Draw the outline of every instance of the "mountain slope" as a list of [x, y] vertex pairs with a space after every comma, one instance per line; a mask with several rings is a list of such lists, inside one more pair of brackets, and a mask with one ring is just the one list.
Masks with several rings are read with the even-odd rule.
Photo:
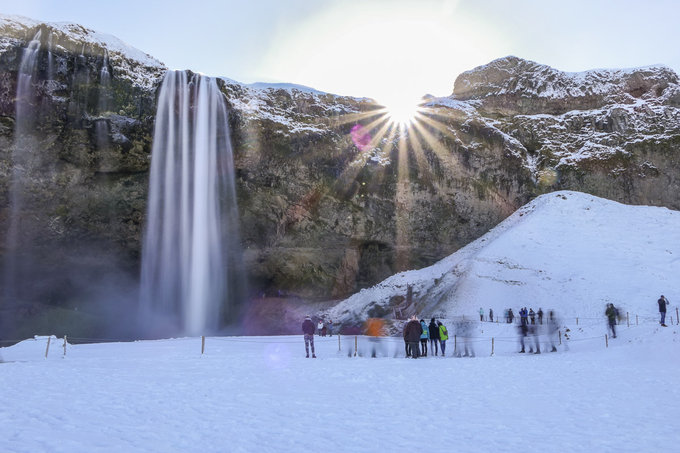
[[655, 315], [658, 295], [664, 294], [672, 300], [680, 296], [680, 284], [675, 277], [680, 273], [680, 213], [663, 208], [625, 205], [577, 192], [557, 192], [542, 196], [523, 207], [487, 234], [452, 255], [425, 269], [400, 273], [343, 301], [327, 314], [334, 320], [359, 320], [376, 313], [386, 313], [387, 317], [393, 316], [395, 305], [405, 306], [403, 299], [410, 284], [413, 290], [413, 304], [406, 311], [425, 316], [437, 315], [445, 318], [462, 315], [476, 316], [481, 306], [487, 312], [491, 307], [498, 316], [511, 306], [515, 311], [520, 307], [553, 308], [563, 315], [601, 318], [606, 302], [634, 312]]

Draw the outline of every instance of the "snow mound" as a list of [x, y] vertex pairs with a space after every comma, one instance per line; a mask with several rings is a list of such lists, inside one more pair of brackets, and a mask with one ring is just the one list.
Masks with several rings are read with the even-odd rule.
[[[530, 307], [557, 310], [562, 316], [602, 318], [606, 303], [612, 303], [624, 311], [655, 316], [657, 309], [656, 300], [662, 293], [672, 301], [680, 296], [680, 282], [674, 277], [680, 273], [680, 212], [658, 207], [629, 206], [578, 192], [561, 191], [541, 196], [524, 206], [487, 234], [448, 257], [427, 268], [399, 273], [371, 288], [365, 289], [338, 304], [327, 315], [334, 320], [359, 321], [377, 313], [385, 313], [387, 318], [395, 317], [399, 308], [403, 313], [448, 318], [464, 315], [477, 317], [481, 306], [486, 313], [491, 308], [499, 316], [508, 308]], [[413, 293], [411, 306], [406, 306], [405, 298], [409, 285]]]

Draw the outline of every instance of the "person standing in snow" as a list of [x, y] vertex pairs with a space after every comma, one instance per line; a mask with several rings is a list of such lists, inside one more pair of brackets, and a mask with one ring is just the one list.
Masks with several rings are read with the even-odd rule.
[[443, 322], [439, 321], [437, 322], [439, 333], [439, 340], [441, 348], [442, 353], [442, 357], [445, 357], [445, 354], [446, 340], [448, 340], [448, 332], [446, 328], [442, 323]]
[[666, 327], [665, 320], [667, 309], [666, 311], [666, 306], [669, 305], [669, 301], [666, 299], [664, 295], [661, 295], [657, 302], [658, 302], [660, 317], [660, 325]]
[[534, 310], [533, 312], [533, 308], [532, 307], [529, 311], [530, 324], [535, 325], [535, 315], [536, 317]]
[[528, 312], [526, 308], [527, 307], [522, 307], [519, 312], [520, 316], [521, 324], [524, 325], [528, 325]]
[[318, 329], [317, 335], [321, 336], [322, 334], [322, 330], [324, 326], [324, 324], [322, 320], [319, 320], [318, 324], [317, 325], [317, 331]]
[[427, 327], [429, 335], [430, 341], [430, 351], [435, 350], [435, 356], [439, 355], [438, 354], [438, 344], [440, 340], [439, 332], [439, 328], [435, 322], [435, 318], [433, 317], [430, 322], [429, 326]]
[[417, 359], [419, 356], [419, 345], [420, 337], [422, 333], [422, 326], [414, 314], [408, 323], [407, 323], [405, 331], [405, 338], [408, 343], [411, 355], [412, 358]]
[[333, 324], [332, 320], [329, 320], [327, 324], [326, 323], [327, 331], [328, 336], [332, 336], [332, 332]]
[[306, 358], [309, 358], [309, 348], [311, 344], [312, 357], [316, 358], [315, 354], [314, 345], [314, 325], [312, 321], [310, 316], [306, 316], [306, 317], [302, 324], [302, 329], [304, 336], [305, 345], [306, 353]]
[[[555, 343], [555, 338], [558, 334], [559, 325], [557, 319], [554, 314], [553, 310], [549, 310], [549, 316], [547, 321], [548, 337], [551, 348], [551, 352], [556, 352], [557, 350]], [[539, 308], [539, 313], [543, 314], [542, 312]], [[541, 316], [539, 319], [543, 318]]]
[[411, 355], [410, 346], [408, 340], [407, 333], [407, 329], [409, 321], [408, 320], [405, 324], [404, 322], [403, 331], [403, 335], [405, 347], [405, 350], [406, 358], [409, 358]]
[[480, 307], [479, 311], [480, 317], [480, 321], [483, 322], [484, 312], [483, 308]]
[[617, 316], [615, 306], [611, 303], [609, 303], [605, 312], [606, 317], [607, 315], [608, 321], [608, 326], [612, 333], [612, 338], [616, 338], [616, 333], [615, 329], [616, 321]]
[[543, 313], [542, 308], [539, 308], [538, 312], [537, 312], [539, 323], [540, 324], [542, 325], [543, 323]]
[[493, 310], [491, 309], [489, 309], [489, 318], [490, 322], [493, 322], [493, 315], [494, 317]]
[[420, 340], [421, 354], [423, 356], [427, 356], [427, 352], [428, 350], [427, 346], [429, 337], [429, 331], [425, 322], [424, 319], [420, 319], [420, 321], [422, 332], [420, 336]]
[[514, 318], [515, 316], [511, 308], [509, 309], [508, 310], [508, 323], [513, 323]]
[[528, 326], [524, 323], [522, 323], [518, 326], [519, 340], [521, 348], [520, 353], [525, 353], [525, 337], [527, 336], [528, 330]]

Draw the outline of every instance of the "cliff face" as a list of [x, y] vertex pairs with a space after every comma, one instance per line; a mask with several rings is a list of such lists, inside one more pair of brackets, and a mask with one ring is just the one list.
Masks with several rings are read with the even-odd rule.
[[[128, 49], [119, 40], [74, 25], [37, 23], [26, 19], [1, 17], [0, 22], [0, 216], [3, 298], [6, 321], [19, 311], [21, 319], [38, 317], [55, 307], [69, 311], [65, 318], [74, 324], [88, 323], [72, 310], [88, 311], [96, 299], [106, 300], [115, 306], [134, 290], [140, 252], [140, 239], [147, 192], [150, 144], [152, 139], [156, 84], [166, 68], [152, 58]], [[16, 100], [18, 78], [27, 45], [32, 40], [40, 41], [35, 60], [31, 85], [23, 100]], [[17, 118], [17, 106], [20, 101], [23, 113]], [[48, 319], [40, 318], [38, 326], [47, 325]], [[121, 292], [119, 297], [111, 296], [116, 287]], [[13, 226], [16, 231], [13, 238], [7, 238]], [[22, 327], [19, 320], [13, 327]]]
[[[225, 79], [219, 82], [230, 105], [244, 260], [254, 297], [295, 295], [314, 300], [342, 298], [402, 270], [424, 267], [478, 238], [533, 197], [553, 190], [572, 189], [632, 204], [650, 204], [679, 209], [680, 91], [676, 73], [663, 67], [570, 74], [511, 56], [464, 73], [456, 79], [453, 95], [427, 99], [408, 129], [391, 123], [379, 105], [368, 99], [342, 97], [294, 86], [249, 86]], [[147, 198], [148, 172], [158, 86], [166, 68], [146, 55], [115, 39], [74, 25], [40, 23], [5, 17], [0, 20], [0, 229], [7, 232], [13, 217], [11, 197], [18, 181], [22, 193], [19, 233], [15, 250], [2, 243], [4, 273], [8, 273], [6, 256], [14, 252], [22, 285], [21, 309], [40, 313], [40, 303], [67, 309], [90, 306], [95, 299], [123, 307], [122, 287], [135, 292]], [[40, 29], [30, 158], [17, 165], [17, 79], [24, 49]]]

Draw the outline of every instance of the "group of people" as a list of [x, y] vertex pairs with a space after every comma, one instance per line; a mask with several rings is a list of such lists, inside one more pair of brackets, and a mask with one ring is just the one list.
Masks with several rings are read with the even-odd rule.
[[542, 327], [543, 323], [543, 312], [539, 308], [539, 324], [536, 323], [535, 314], [533, 318], [531, 314], [534, 310], [528, 311], [525, 306], [520, 311], [520, 323], [518, 327], [520, 349], [519, 353], [525, 353], [527, 345], [530, 353], [541, 354], [540, 343], [541, 334], [545, 334], [552, 353], [558, 351], [555, 344], [557, 335], [559, 328], [559, 323], [553, 310], [549, 311], [545, 329]]
[[[406, 357], [416, 358], [425, 357], [429, 354], [435, 356], [445, 356], [446, 342], [449, 338], [449, 332], [442, 322], [432, 317], [428, 326], [424, 319], [418, 319], [414, 314], [405, 325], [403, 331]], [[549, 311], [545, 329], [542, 327], [544, 312], [540, 307], [535, 313], [532, 308], [523, 307], [518, 311], [520, 320], [518, 327], [520, 348], [520, 353], [526, 352], [540, 354], [540, 336], [546, 334], [551, 351], [557, 351], [555, 344], [556, 335], [559, 329], [559, 323], [553, 310]], [[332, 335], [333, 324], [331, 320], [325, 322], [320, 319], [316, 327], [308, 315], [302, 325], [307, 359], [311, 348], [312, 358], [316, 358], [314, 347], [314, 332], [321, 336]], [[474, 352], [468, 343], [470, 323], [464, 320], [456, 324], [455, 329], [463, 341], [463, 356], [474, 356]], [[385, 334], [383, 321], [371, 319], [366, 323], [365, 332], [368, 337], [376, 340]], [[608, 328], [611, 332], [612, 338], [616, 338], [616, 325], [620, 316], [619, 311], [612, 303], [608, 303], [605, 312], [608, 322]], [[662, 294], [657, 302], [660, 315], [660, 325], [666, 328], [665, 319], [669, 300]], [[513, 323], [515, 316], [511, 307], [505, 313], [506, 323]], [[480, 321], [484, 321], [484, 310], [480, 308]], [[493, 323], [493, 310], [489, 309], [489, 320]], [[376, 357], [376, 350], [374, 345], [372, 356]]]
[[439, 355], [439, 351], [441, 348], [441, 356], [445, 356], [446, 346], [446, 342], [449, 338], [447, 329], [442, 322], [432, 318], [428, 326], [423, 318], [419, 320], [414, 314], [409, 321], [405, 324], [403, 331], [403, 335], [405, 346], [406, 357], [416, 358], [428, 356], [428, 341], [429, 343], [429, 353], [435, 356]]

